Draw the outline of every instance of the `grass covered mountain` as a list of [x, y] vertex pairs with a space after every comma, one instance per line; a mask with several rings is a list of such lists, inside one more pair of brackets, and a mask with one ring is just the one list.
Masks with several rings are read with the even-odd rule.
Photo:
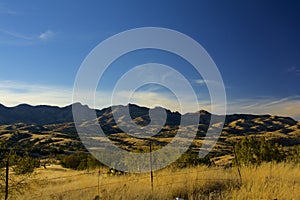
[[[68, 151], [85, 150], [79, 139], [73, 120], [72, 106], [77, 106], [84, 111], [91, 109], [86, 106], [78, 103], [61, 108], [53, 106], [33, 106], [22, 104], [15, 107], [6, 107], [0, 104], [0, 140], [5, 140], [10, 145], [33, 149], [40, 155], [46, 155], [52, 153], [63, 153]], [[226, 116], [226, 120], [217, 144], [212, 151], [220, 156], [226, 155], [231, 153], [231, 143], [246, 135], [252, 135], [263, 136], [274, 143], [278, 143], [286, 147], [292, 146], [300, 144], [300, 122], [288, 117], [268, 115], [235, 114]], [[145, 134], [151, 134], [152, 129], [145, 126], [151, 123], [149, 113], [158, 108], [151, 109], [132, 104], [125, 106], [113, 106], [96, 111], [97, 118], [96, 123], [99, 123], [107, 136], [112, 142], [124, 149], [131, 151], [141, 151], [146, 148], [148, 143], [143, 139], [126, 134], [118, 125], [119, 123], [126, 127], [128, 119], [141, 127], [145, 127]], [[176, 134], [180, 123], [181, 117], [190, 117], [193, 115], [200, 115], [198, 126], [197, 134], [190, 148], [196, 151], [200, 148], [207, 131], [212, 114], [203, 110], [193, 113], [182, 114], [165, 109], [167, 118], [166, 122], [158, 134], [153, 136], [154, 145], [159, 148], [169, 143]], [[113, 114], [129, 108], [131, 120], [124, 116], [120, 116], [115, 120]], [[217, 119], [211, 126], [212, 131], [222, 125]], [[80, 125], [87, 128], [95, 122], [86, 121]], [[191, 131], [192, 127], [187, 124], [183, 129], [186, 132]], [[100, 142], [96, 138], [92, 138], [96, 142]], [[128, 129], [132, 128], [128, 125]]]

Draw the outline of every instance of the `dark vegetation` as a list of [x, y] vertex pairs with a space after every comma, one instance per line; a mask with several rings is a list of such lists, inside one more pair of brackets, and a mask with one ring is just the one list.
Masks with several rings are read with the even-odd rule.
[[91, 154], [83, 152], [77, 152], [77, 153], [70, 155], [66, 156], [66, 155], [61, 157], [61, 159], [60, 163], [63, 167], [68, 168], [74, 169], [76, 170], [93, 169], [99, 166], [103, 166], [103, 164], [99, 162], [96, 158], [91, 155]]

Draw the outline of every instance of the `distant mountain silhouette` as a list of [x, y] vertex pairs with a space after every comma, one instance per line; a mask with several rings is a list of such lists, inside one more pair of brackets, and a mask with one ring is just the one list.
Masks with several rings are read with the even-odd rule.
[[44, 105], [38, 106], [31, 106], [26, 104], [22, 104], [15, 107], [6, 107], [2, 105], [0, 105], [0, 124], [26, 123], [29, 124], [39, 124], [41, 125], [46, 124], [50, 124], [70, 122], [73, 121], [72, 110], [72, 106], [68, 106], [61, 108], [54, 106], [48, 106]]
[[[46, 105], [34, 106], [23, 104], [13, 107], [7, 107], [0, 104], [0, 125], [19, 123], [41, 125], [52, 124], [73, 123], [72, 106], [77, 106], [83, 109], [91, 109], [86, 106], [79, 103], [73, 104], [65, 107], [49, 106]], [[285, 117], [266, 115], [238, 114], [234, 114], [232, 115], [227, 115], [226, 117], [224, 130], [233, 133], [267, 131], [273, 131], [296, 125], [297, 121], [289, 117]], [[132, 120], [137, 124], [143, 126], [148, 125], [150, 122], [149, 111], [154, 109], [143, 107], [134, 104], [130, 104], [126, 106], [120, 105], [109, 107], [99, 110], [95, 110], [98, 118], [97, 119], [103, 128], [112, 132], [118, 132], [121, 130], [112, 130], [116, 123], [113, 114], [129, 108], [131, 119], [122, 118], [117, 120]], [[180, 125], [181, 116], [187, 118], [196, 115], [196, 114], [200, 116], [199, 123], [205, 126], [209, 125], [212, 114], [204, 110], [193, 113], [189, 113], [182, 115], [178, 112], [173, 112], [165, 108], [167, 115], [167, 119], [165, 125], [172, 127]], [[219, 123], [217, 121], [213, 123]]]

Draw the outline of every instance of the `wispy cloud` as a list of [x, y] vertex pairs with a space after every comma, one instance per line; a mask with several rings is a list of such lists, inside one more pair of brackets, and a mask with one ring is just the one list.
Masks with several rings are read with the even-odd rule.
[[201, 85], [205, 85], [211, 83], [213, 83], [213, 81], [201, 79], [197, 79], [193, 81], [195, 82], [194, 83]]
[[198, 80], [194, 80], [194, 83], [202, 85], [205, 85], [206, 83], [206, 81], [202, 79], [196, 79]]
[[56, 33], [54, 31], [48, 30], [40, 34], [35, 34], [29, 35], [22, 33], [14, 31], [2, 29], [0, 29], [0, 35], [2, 35], [5, 37], [1, 37], [4, 39], [0, 40], [1, 45], [2, 44], [11, 45], [30, 45], [37, 44], [41, 41], [46, 41], [54, 37], [55, 37]]
[[[2, 80], [0, 83], [0, 103], [9, 106], [14, 106], [23, 103], [34, 105], [39, 105], [43, 104], [60, 106], [64, 106], [72, 103], [73, 87], [63, 87], [35, 84], [30, 84], [22, 82], [7, 80]], [[178, 102], [177, 98], [170, 93], [158, 92], [155, 90], [150, 89], [145, 91], [137, 91], [132, 94], [130, 91], [123, 90], [118, 92], [114, 96], [116, 104], [124, 104], [133, 103], [149, 107], [161, 106], [176, 111], [189, 112], [193, 112], [198, 109], [191, 103], [193, 102], [191, 97], [187, 95], [182, 100], [182, 102]], [[80, 98], [82, 103], [93, 107], [95, 102], [96, 108], [103, 108], [111, 105], [111, 91], [97, 91], [95, 97], [95, 101], [90, 99], [84, 99]], [[209, 101], [201, 101], [199, 104], [199, 108], [205, 108], [209, 109]], [[88, 96], [84, 93], [88, 91], [82, 91], [83, 97]], [[180, 109], [184, 107], [184, 111]]]
[[191, 97], [192, 96], [186, 96], [180, 100], [177, 97], [170, 93], [166, 92], [141, 91], [135, 91], [133, 94], [129, 91], [127, 91], [123, 90], [125, 91], [120, 91], [113, 96], [115, 104], [120, 104], [125, 105], [129, 103], [134, 103], [139, 105], [153, 108], [154, 107], [158, 106], [162, 107], [167, 108], [173, 111], [178, 111], [182, 113], [193, 112], [194, 112], [204, 107], [208, 108], [207, 105], [210, 102], [204, 101], [199, 101], [197, 106]]
[[48, 40], [54, 37], [55, 35], [55, 33], [53, 31], [49, 30], [48, 30], [44, 32], [39, 35], [39, 39], [42, 40]]
[[285, 116], [289, 116], [293, 117], [298, 120], [300, 120], [300, 107], [300, 96], [292, 96], [284, 98], [267, 97], [248, 99], [240, 99], [231, 101], [228, 105], [228, 113], [244, 113], [263, 114], [280, 115]]
[[[43, 104], [61, 106], [72, 104], [72, 95], [73, 87], [67, 87], [35, 84], [31, 84], [15, 81], [0, 81], [0, 103], [9, 106], [14, 106], [23, 103], [27, 103], [33, 105], [39, 105]], [[286, 116], [290, 116], [300, 121], [300, 96], [291, 96], [286, 98], [262, 97], [250, 99], [239, 99], [231, 100], [227, 105], [227, 114], [238, 113], [266, 114]], [[127, 104], [128, 102], [150, 107], [161, 106], [175, 111], [179, 111], [183, 113], [188, 112], [195, 112], [196, 108], [193, 104], [193, 98], [187, 94], [180, 103], [178, 100], [173, 94], [149, 89], [150, 90], [136, 91], [132, 94], [130, 91], [122, 90], [115, 94], [114, 98], [118, 104]], [[100, 91], [96, 93], [95, 104], [96, 108], [103, 108], [111, 105], [111, 91]], [[211, 103], [209, 99], [198, 99], [199, 108], [209, 111], [211, 110]], [[94, 100], [87, 99], [81, 103], [83, 103], [93, 107], [94, 103]], [[218, 110], [218, 105], [214, 105], [214, 110]]]
[[20, 33], [15, 31], [0, 29], [0, 36], [2, 36], [0, 40], [0, 44], [7, 45], [19, 46], [19, 45], [23, 46], [24, 45], [31, 45], [35, 43], [35, 37]]
[[23, 34], [12, 31], [4, 30], [5, 29], [0, 29], [0, 32], [3, 34], [19, 39], [27, 40], [31, 41], [34, 40], [34, 37], [27, 36]]
[[72, 97], [72, 90], [71, 88], [52, 86], [33, 84], [23, 83], [23, 82], [4, 80], [6, 81], [0, 81], [0, 103], [9, 106], [14, 106], [22, 103], [26, 103], [34, 105], [48, 104], [52, 105], [63, 106], [71, 103]]
[[7, 15], [20, 15], [24, 13], [17, 11], [16, 11], [8, 8], [3, 5], [0, 5], [0, 14]]
[[300, 75], [300, 68], [298, 67], [293, 66], [287, 69], [287, 71], [288, 73], [292, 73], [298, 75]]
[[218, 81], [212, 80], [196, 79], [191, 81], [193, 82], [193, 83], [201, 86], [210, 85], [217, 86], [221, 87], [219, 86], [223, 87], [223, 84], [226, 89], [232, 88], [230, 86], [226, 85], [224, 85], [226, 84]]

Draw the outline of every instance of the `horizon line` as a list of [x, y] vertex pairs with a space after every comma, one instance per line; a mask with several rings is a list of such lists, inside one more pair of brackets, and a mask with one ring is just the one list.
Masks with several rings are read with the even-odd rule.
[[[126, 105], [122, 104], [116, 105], [104, 106], [101, 108], [92, 108], [88, 105], [87, 104], [83, 104], [80, 102], [76, 102], [68, 104], [64, 106], [53, 105], [47, 104], [35, 104], [37, 105], [26, 103], [21, 103], [14, 106], [7, 106], [0, 102], [0, 105], [7, 108], [15, 108], [24, 105], [32, 107], [39, 107], [43, 106], [54, 107], [60, 108], [60, 109], [75, 105], [75, 104], [79, 104], [82, 106], [87, 106], [89, 109], [100, 110], [106, 109], [111, 107], [120, 106], [127, 106], [132, 105], [137, 106], [141, 108], [145, 108], [152, 109], [159, 107], [164, 108], [162, 109], [168, 110], [175, 113], [177, 112], [182, 115], [188, 114], [193, 112], [180, 113], [179, 111], [175, 110], [175, 111], [169, 108], [167, 108], [160, 106], [153, 106], [155, 107], [149, 106], [149, 107], [136, 104], [137, 103], [129, 103]], [[271, 116], [284, 117], [288, 117], [296, 121], [300, 122], [300, 118], [299, 120], [291, 116], [278, 115], [267, 113], [262, 114], [258, 113], [239, 113], [236, 112], [232, 113], [226, 113], [225, 117], [226, 116], [231, 115], [252, 115], [259, 116], [257, 115], [264, 116]], [[200, 110], [194, 112], [194, 113], [197, 112], [204, 111], [212, 115], [220, 116], [222, 115], [214, 114], [204, 109], [200, 109]]]

